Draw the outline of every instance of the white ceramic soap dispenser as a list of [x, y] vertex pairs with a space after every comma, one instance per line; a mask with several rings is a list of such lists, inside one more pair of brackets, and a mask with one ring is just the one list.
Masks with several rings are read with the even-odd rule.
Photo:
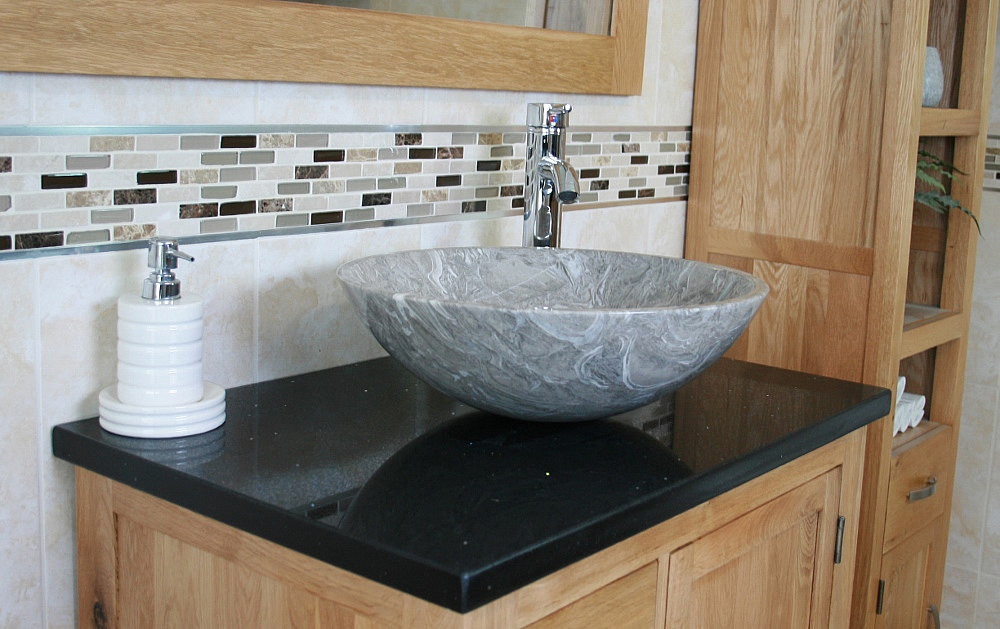
[[99, 396], [101, 426], [110, 432], [135, 437], [178, 437], [201, 433], [219, 427], [225, 420], [224, 389], [204, 380], [202, 367], [203, 347], [202, 342], [204, 303], [201, 297], [193, 293], [181, 294], [180, 282], [173, 273], [179, 258], [194, 262], [194, 258], [179, 250], [178, 239], [165, 237], [150, 238], [147, 262], [151, 270], [140, 294], [124, 294], [118, 301], [118, 346], [117, 384], [102, 391]]

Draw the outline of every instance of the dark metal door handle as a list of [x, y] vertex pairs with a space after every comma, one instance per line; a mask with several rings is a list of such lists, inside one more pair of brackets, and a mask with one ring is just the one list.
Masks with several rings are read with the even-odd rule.
[[935, 623], [935, 629], [941, 629], [940, 612], [935, 604], [931, 604], [928, 609], [928, 613], [930, 613]]
[[937, 481], [936, 477], [932, 477], [928, 478], [926, 486], [920, 489], [911, 491], [908, 494], [908, 501], [913, 502], [928, 498], [934, 495], [936, 491]]

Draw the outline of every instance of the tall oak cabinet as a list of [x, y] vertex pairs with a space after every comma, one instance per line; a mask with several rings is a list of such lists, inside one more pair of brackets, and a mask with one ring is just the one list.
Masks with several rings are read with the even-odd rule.
[[[962, 396], [977, 233], [976, 223], [959, 210], [945, 217], [913, 203], [918, 149], [930, 151], [964, 172], [949, 192], [976, 216], [979, 211], [999, 0], [701, 0], [700, 7], [686, 248], [686, 257], [737, 267], [762, 277], [773, 289], [761, 311], [729, 354], [750, 361], [895, 388], [899, 375], [907, 377], [906, 390], [927, 396], [925, 421], [894, 437], [891, 417], [868, 428], [851, 627], [935, 627], [938, 622]], [[938, 48], [944, 70], [944, 96], [937, 107], [921, 107], [926, 46]]]

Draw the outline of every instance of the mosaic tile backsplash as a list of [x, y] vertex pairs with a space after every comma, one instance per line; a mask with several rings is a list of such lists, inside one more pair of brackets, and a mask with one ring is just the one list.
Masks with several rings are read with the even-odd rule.
[[988, 135], [987, 140], [984, 180], [983, 187], [987, 189], [1000, 190], [1000, 136], [994, 135]]
[[[525, 131], [511, 128], [460, 128], [445, 131], [437, 127], [402, 131], [387, 129], [344, 130], [335, 128], [282, 132], [239, 132], [122, 133], [78, 134], [0, 135], [0, 255], [10, 251], [145, 239], [153, 235], [190, 236], [470, 213], [509, 212], [523, 207]], [[566, 154], [581, 176], [581, 207], [649, 199], [683, 199], [687, 195], [690, 127], [667, 127], [655, 129], [571, 129]]]

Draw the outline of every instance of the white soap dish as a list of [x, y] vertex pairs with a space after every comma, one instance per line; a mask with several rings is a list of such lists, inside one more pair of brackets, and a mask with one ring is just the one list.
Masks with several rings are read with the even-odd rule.
[[197, 402], [183, 405], [167, 407], [154, 407], [125, 404], [117, 398], [117, 385], [108, 386], [99, 393], [100, 414], [99, 423], [107, 431], [124, 436], [146, 438], [175, 438], [203, 433], [216, 428], [225, 422], [225, 390], [217, 384], [205, 381], [203, 398]]

